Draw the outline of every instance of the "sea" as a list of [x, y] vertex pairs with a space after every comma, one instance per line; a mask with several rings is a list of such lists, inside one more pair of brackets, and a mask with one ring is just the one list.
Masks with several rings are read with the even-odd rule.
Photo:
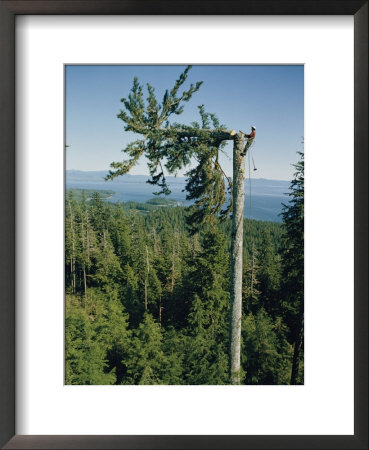
[[[66, 170], [66, 188], [90, 189], [95, 190], [110, 190], [116, 193], [105, 201], [115, 202], [119, 201], [124, 202], [130, 201], [144, 203], [148, 200], [154, 197], [154, 192], [158, 191], [157, 187], [147, 183], [148, 176], [144, 175], [132, 175], [128, 174], [118, 177], [113, 180], [105, 181], [104, 178], [108, 173], [104, 171], [88, 171]], [[282, 180], [271, 180], [260, 178], [253, 178], [251, 181], [251, 197], [250, 194], [250, 186], [249, 179], [245, 180], [245, 217], [258, 220], [281, 222], [282, 204], [288, 204], [289, 200], [288, 194], [289, 190], [290, 182]], [[187, 180], [183, 177], [167, 177], [168, 184], [172, 192], [168, 198], [176, 201], [178, 205], [188, 206], [192, 203], [186, 200], [185, 184]]]

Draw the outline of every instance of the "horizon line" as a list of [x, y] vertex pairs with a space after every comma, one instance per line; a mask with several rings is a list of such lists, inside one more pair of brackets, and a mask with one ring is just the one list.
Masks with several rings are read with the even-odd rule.
[[[66, 172], [71, 171], [88, 173], [95, 172], [109, 172], [109, 170], [103, 169], [86, 170], [78, 169], [66, 169], [65, 168]], [[261, 179], [273, 181], [282, 181], [291, 182], [291, 180], [274, 178], [269, 178], [261, 177], [257, 178], [255, 177], [251, 179]], [[144, 176], [150, 178], [150, 174], [132, 174], [128, 173], [123, 175], [136, 176]], [[186, 176], [182, 175], [180, 176], [168, 174], [167, 177], [180, 178], [186, 178]], [[249, 177], [245, 177], [245, 181], [247, 178]]]

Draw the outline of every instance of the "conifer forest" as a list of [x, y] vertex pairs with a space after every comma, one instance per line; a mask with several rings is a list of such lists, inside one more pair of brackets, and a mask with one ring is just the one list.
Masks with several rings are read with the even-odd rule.
[[[147, 158], [153, 190], [159, 194], [144, 211], [136, 203], [107, 202], [102, 193], [66, 190], [65, 206], [65, 383], [69, 385], [281, 385], [304, 384], [304, 152], [296, 152], [295, 173], [290, 185], [289, 200], [282, 207], [281, 222], [258, 221], [244, 217], [244, 198], [245, 158], [252, 142], [243, 132], [221, 125], [215, 114], [207, 112], [204, 105], [198, 106], [199, 120], [187, 125], [173, 121], [201, 87], [201, 81], [184, 88], [191, 67], [187, 67], [160, 101], [153, 86], [141, 86], [136, 77], [130, 92], [121, 101], [123, 106], [118, 116], [126, 130], [135, 133], [139, 137], [125, 149], [126, 160], [112, 163], [107, 179], [125, 176], [143, 154]], [[165, 176], [188, 166], [191, 161], [196, 161], [186, 173], [186, 191], [190, 206], [179, 206], [169, 200], [171, 192]], [[220, 165], [218, 156], [226, 140], [233, 141], [233, 177], [228, 177]]]

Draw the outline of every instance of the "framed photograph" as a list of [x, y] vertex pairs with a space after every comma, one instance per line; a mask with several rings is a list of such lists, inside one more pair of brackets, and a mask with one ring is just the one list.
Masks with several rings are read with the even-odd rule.
[[367, 118], [368, 5], [366, 1], [278, 2], [264, 1], [216, 5], [208, 3], [179, 5], [94, 1], [1, 1], [0, 5], [1, 177], [4, 196], [1, 224], [1, 371], [0, 442], [3, 448], [367, 448], [367, 395], [368, 145]]

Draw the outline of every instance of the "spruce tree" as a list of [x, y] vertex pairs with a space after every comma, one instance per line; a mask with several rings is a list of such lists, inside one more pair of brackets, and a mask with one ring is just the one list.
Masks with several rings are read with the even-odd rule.
[[[229, 379], [232, 384], [239, 384], [241, 333], [242, 297], [242, 266], [244, 191], [244, 157], [251, 143], [244, 144], [245, 135], [241, 132], [237, 133], [221, 125], [215, 115], [206, 112], [202, 104], [199, 108], [201, 123], [195, 122], [187, 125], [170, 122], [171, 118], [182, 113], [185, 105], [200, 88], [202, 81], [192, 84], [180, 94], [179, 90], [188, 78], [189, 65], [176, 81], [172, 89], [165, 92], [162, 102], [157, 101], [154, 87], [147, 83], [147, 99], [144, 98], [144, 89], [135, 76], [129, 97], [121, 99], [124, 107], [117, 116], [125, 123], [124, 129], [138, 134], [143, 137], [129, 144], [124, 151], [130, 158], [121, 162], [113, 162], [107, 180], [128, 173], [142, 155], [146, 156], [151, 177], [150, 183], [157, 185], [160, 189], [157, 194], [167, 194], [171, 192], [165, 176], [164, 167], [169, 174], [174, 174], [180, 169], [189, 165], [192, 159], [198, 161], [198, 165], [187, 173], [187, 185], [188, 199], [194, 200], [194, 206], [190, 209], [189, 224], [194, 233], [201, 224], [211, 222], [216, 215], [226, 216], [233, 207], [232, 224], [230, 307], [230, 340]], [[233, 180], [228, 179], [219, 163], [219, 154], [225, 140], [233, 140]], [[230, 192], [231, 204], [224, 206], [227, 197], [226, 192], [227, 187]]]
[[[101, 302], [94, 302], [92, 308], [82, 308], [81, 304], [76, 296], [67, 296], [66, 303], [65, 337], [66, 353], [65, 357], [66, 361], [65, 378], [66, 384], [89, 385], [107, 385], [114, 384], [116, 380], [115, 369], [109, 369], [107, 354], [107, 347], [104, 341], [106, 335], [102, 326], [103, 316], [100, 314]], [[105, 330], [107, 325], [105, 321]]]
[[76, 293], [77, 289], [77, 267], [76, 265], [78, 249], [78, 236], [77, 231], [78, 229], [76, 217], [77, 213], [77, 205], [72, 191], [70, 191], [66, 200], [65, 232], [65, 249], [66, 279], [67, 283], [70, 287], [72, 293]]
[[245, 377], [245, 384], [260, 384], [264, 385], [289, 384], [289, 370], [291, 357], [288, 344], [286, 340], [283, 327], [279, 321], [275, 322], [262, 307], [255, 315], [251, 313], [243, 317], [243, 345], [242, 360]]
[[283, 290], [284, 300], [283, 305], [285, 312], [285, 316], [290, 329], [290, 340], [294, 348], [294, 352], [291, 373], [291, 384], [303, 383], [303, 375], [299, 377], [300, 363], [302, 358], [304, 311], [304, 156], [303, 152], [299, 152], [300, 160], [295, 166], [296, 170], [295, 174], [290, 186], [290, 200], [288, 205], [283, 205], [283, 209], [282, 216], [285, 229], [282, 244], [283, 282]]
[[113, 213], [109, 217], [109, 225], [111, 240], [113, 244], [115, 253], [119, 258], [121, 267], [130, 262], [130, 247], [129, 224], [128, 217], [123, 211], [122, 204], [118, 201], [115, 208]]
[[280, 256], [275, 254], [269, 229], [264, 229], [262, 235], [262, 240], [259, 253], [258, 255], [260, 268], [258, 273], [260, 296], [263, 306], [268, 313], [275, 317], [279, 311], [279, 300], [280, 278]]
[[215, 227], [203, 233], [202, 248], [193, 263], [191, 278], [192, 290], [192, 303], [189, 314], [187, 331], [188, 335], [188, 343], [185, 361], [185, 374], [187, 378], [186, 382], [190, 384], [227, 384], [227, 372], [228, 366], [227, 347], [228, 341], [227, 318], [229, 311], [229, 287], [228, 258], [225, 252], [225, 238]]
[[[127, 366], [127, 379], [122, 382], [125, 384], [153, 385], [160, 384], [170, 384], [171, 378], [171, 364], [164, 352], [163, 336], [163, 332], [159, 324], [155, 321], [150, 313], [145, 311], [143, 321], [134, 332], [134, 336], [131, 342], [130, 354], [127, 360], [121, 362]], [[177, 367], [173, 370], [177, 371]]]

